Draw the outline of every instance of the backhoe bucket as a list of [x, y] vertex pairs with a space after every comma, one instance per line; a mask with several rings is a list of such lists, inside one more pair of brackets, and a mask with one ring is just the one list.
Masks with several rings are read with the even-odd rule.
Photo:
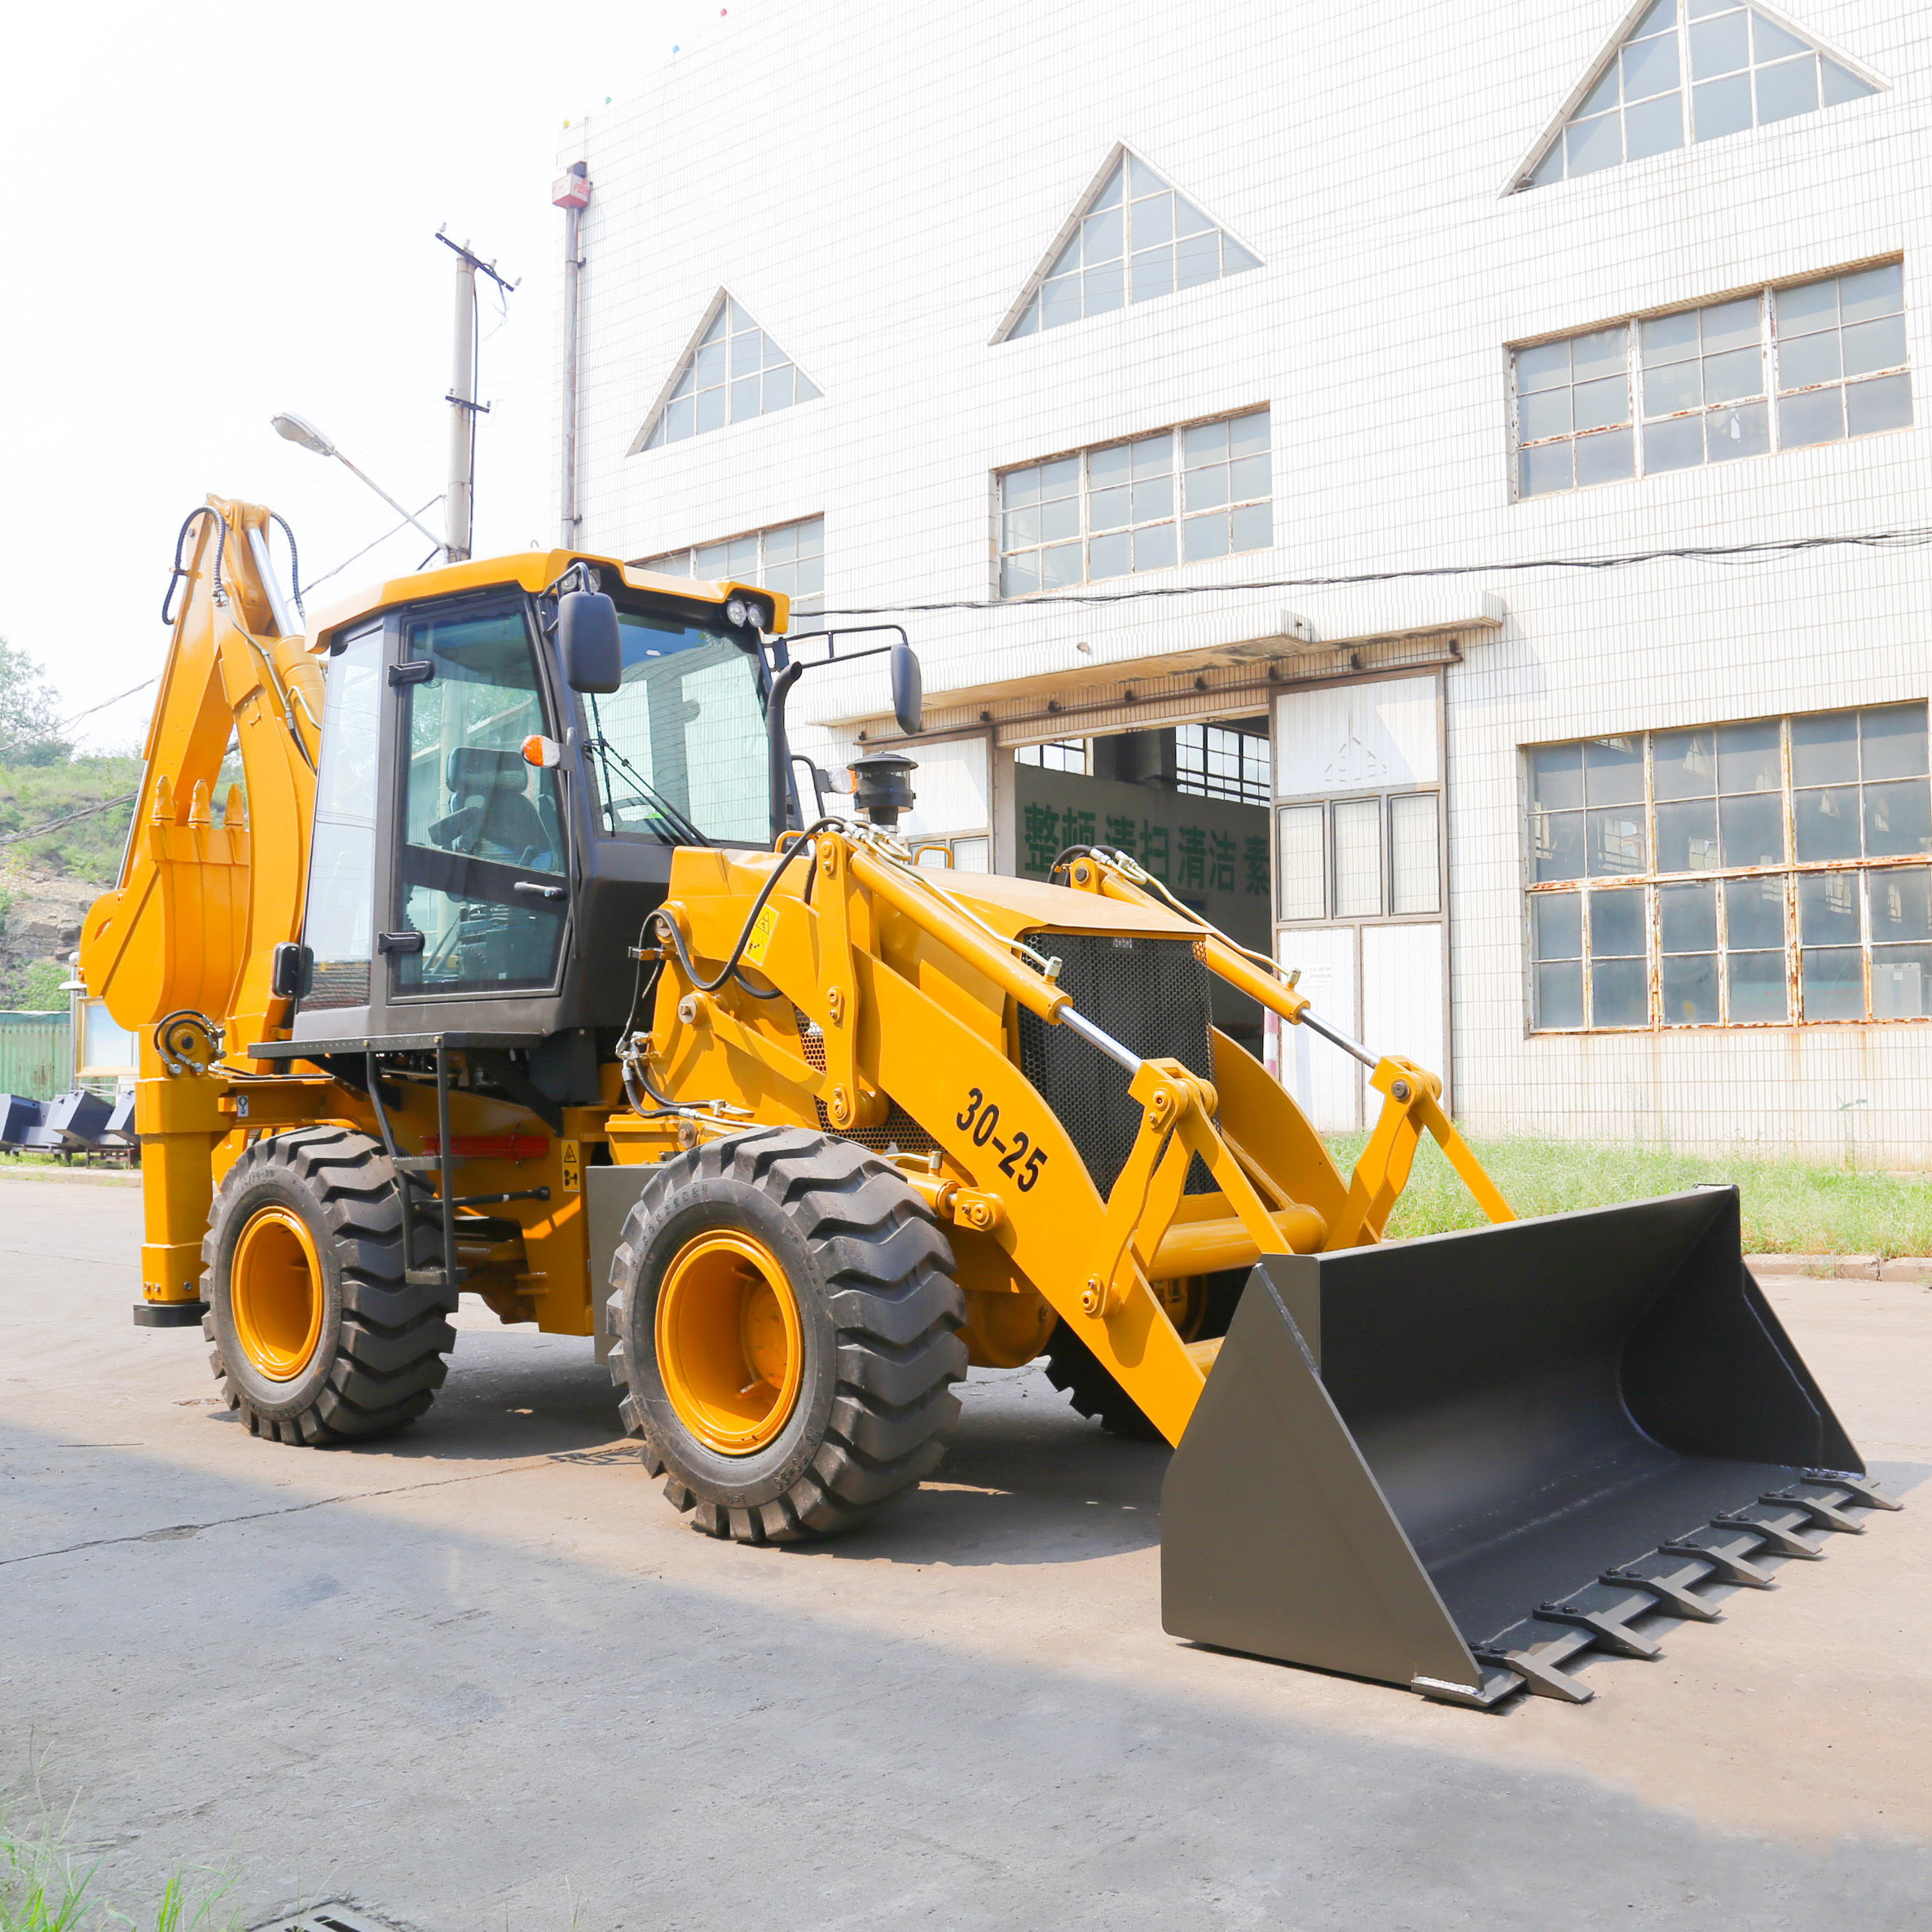
[[1712, 1621], [1718, 1613], [1694, 1587], [1718, 1581], [1769, 1587], [1764, 1557], [1817, 1556], [1823, 1529], [1859, 1529], [1872, 1510], [1897, 1506], [1861, 1480], [1863, 1463], [1742, 1263], [1736, 1190], [1716, 1189], [1319, 1256], [1268, 1256], [1255, 1269], [1165, 1481], [1163, 1500], [1163, 1620], [1169, 1633], [1214, 1646], [1399, 1683], [1453, 1701], [1488, 1706], [1522, 1688], [1580, 1701], [1591, 1693], [1559, 1666], [1590, 1647], [1655, 1656], [1651, 1612]]

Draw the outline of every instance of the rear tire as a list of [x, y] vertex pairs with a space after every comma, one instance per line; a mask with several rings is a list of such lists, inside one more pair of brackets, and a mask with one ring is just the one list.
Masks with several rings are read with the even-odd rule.
[[799, 1129], [762, 1128], [706, 1144], [649, 1168], [614, 1255], [605, 1321], [622, 1416], [649, 1472], [666, 1476], [665, 1494], [705, 1534], [755, 1544], [786, 1543], [852, 1529], [886, 1510], [937, 1466], [959, 1408], [951, 1385], [966, 1374], [963, 1295], [953, 1278], [951, 1251], [927, 1205], [890, 1164], [854, 1142]]
[[[1063, 1318], [1051, 1332], [1045, 1353], [1049, 1382], [1069, 1395], [1072, 1406], [1081, 1416], [1097, 1420], [1105, 1431], [1126, 1439], [1155, 1442], [1166, 1440], [1132, 1398]], [[1231, 1270], [1205, 1276], [1154, 1285], [1183, 1343], [1226, 1335], [1248, 1277], [1248, 1270]]]
[[253, 1433], [293, 1445], [322, 1446], [365, 1440], [399, 1429], [429, 1407], [447, 1371], [444, 1356], [454, 1346], [453, 1295], [404, 1283], [397, 1177], [381, 1146], [367, 1135], [326, 1125], [264, 1138], [249, 1147], [226, 1174], [212, 1207], [203, 1252], [209, 1312], [202, 1320], [221, 1392]]

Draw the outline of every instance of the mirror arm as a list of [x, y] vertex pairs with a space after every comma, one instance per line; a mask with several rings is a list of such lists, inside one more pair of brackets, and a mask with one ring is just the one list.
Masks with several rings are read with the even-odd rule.
[[772, 676], [766, 707], [770, 833], [774, 847], [789, 827], [791, 777], [786, 725], [786, 710], [790, 690], [808, 667], [794, 659]]

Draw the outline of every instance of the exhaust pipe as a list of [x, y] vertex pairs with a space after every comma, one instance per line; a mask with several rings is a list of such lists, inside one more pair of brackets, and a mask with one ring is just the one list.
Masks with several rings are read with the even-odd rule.
[[1771, 1587], [1760, 1559], [1821, 1555], [1818, 1530], [1861, 1530], [1871, 1511], [1899, 1507], [1867, 1481], [1856, 1451], [1743, 1263], [1737, 1190], [1732, 1186], [1328, 1255], [1266, 1256], [1255, 1269], [1165, 1481], [1163, 1497], [1163, 1615], [1169, 1633], [1209, 1645], [1401, 1684], [1446, 1701], [1489, 1708], [1523, 1689], [1578, 1702], [1592, 1694], [1561, 1666], [1591, 1648], [1653, 1657], [1657, 1644], [1631, 1620], [1657, 1612], [1708, 1622], [1719, 1614], [1697, 1587], [1711, 1582]]

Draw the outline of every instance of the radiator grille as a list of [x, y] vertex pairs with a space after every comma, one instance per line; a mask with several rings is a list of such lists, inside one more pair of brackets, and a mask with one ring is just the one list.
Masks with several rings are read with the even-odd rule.
[[[1199, 945], [1187, 940], [1051, 933], [1031, 935], [1030, 944], [1062, 959], [1059, 983], [1081, 1014], [1146, 1058], [1173, 1058], [1204, 1078], [1212, 1080], [1210, 978]], [[1021, 1069], [1067, 1129], [1101, 1195], [1108, 1194], [1125, 1163], [1138, 1129], [1142, 1111], [1129, 1095], [1129, 1074], [1067, 1028], [1049, 1024], [1023, 1008], [1019, 1016]], [[1214, 1192], [1212, 1180], [1197, 1156], [1190, 1163], [1186, 1192]]]

